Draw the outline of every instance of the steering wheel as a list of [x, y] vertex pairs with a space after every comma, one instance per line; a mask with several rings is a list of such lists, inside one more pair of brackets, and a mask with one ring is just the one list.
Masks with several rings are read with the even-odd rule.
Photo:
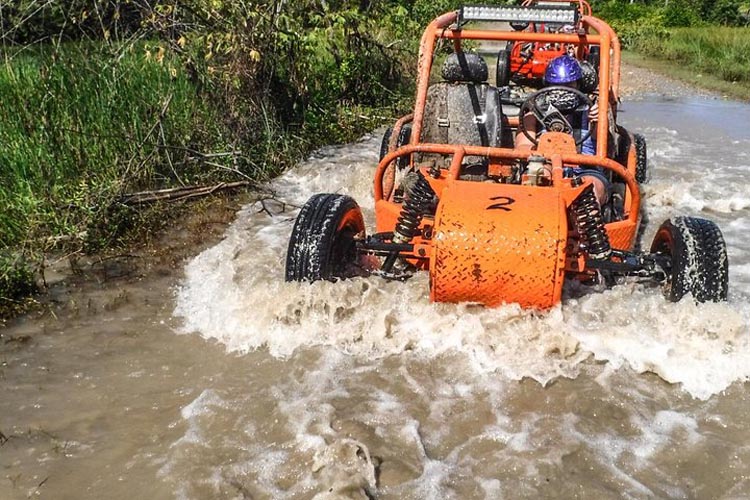
[[[534, 145], [538, 145], [538, 139], [525, 128], [524, 117], [531, 112], [535, 118], [537, 123], [542, 125], [548, 131], [572, 134], [573, 128], [569, 121], [565, 118], [565, 114], [586, 112], [593, 107], [593, 101], [584, 93], [579, 90], [564, 86], [550, 86], [537, 91], [524, 100], [519, 111], [520, 118], [518, 128]], [[575, 142], [577, 147], [584, 143], [591, 135], [591, 129], [585, 131], [581, 138]]]

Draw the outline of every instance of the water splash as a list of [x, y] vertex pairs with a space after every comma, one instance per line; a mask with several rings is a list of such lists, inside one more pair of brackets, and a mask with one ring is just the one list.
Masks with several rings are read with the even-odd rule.
[[[544, 385], [558, 377], [577, 377], [582, 362], [591, 356], [616, 368], [625, 363], [638, 372], [652, 371], [671, 383], [680, 383], [692, 396], [703, 399], [750, 375], [750, 353], [745, 317], [735, 304], [694, 304], [689, 298], [676, 305], [665, 302], [658, 290], [630, 284], [568, 301], [548, 312], [524, 311], [514, 304], [491, 309], [463, 304], [430, 304], [426, 273], [417, 276], [406, 283], [387, 282], [376, 277], [354, 279], [342, 282], [290, 283], [283, 282], [284, 259], [294, 211], [270, 215], [255, 204], [243, 208], [222, 242], [195, 258], [187, 267], [183, 286], [178, 290], [176, 314], [184, 319], [184, 332], [199, 332], [203, 337], [223, 342], [230, 351], [244, 352], [264, 347], [274, 356], [287, 357], [302, 347], [329, 346], [362, 358], [380, 358], [407, 352], [431, 358], [453, 351], [465, 355], [478, 371], [497, 371], [514, 380], [529, 377]], [[327, 148], [270, 184], [279, 199], [298, 206], [315, 192], [341, 192], [356, 198], [372, 222], [371, 176], [379, 141], [375, 133], [356, 144]], [[698, 196], [688, 180], [663, 190], [658, 175], [645, 194], [652, 214], [678, 205], [700, 211], [703, 205], [686, 203], [684, 192]], [[654, 158], [686, 148], [680, 136], [667, 129], [657, 134], [665, 149], [652, 148]]]

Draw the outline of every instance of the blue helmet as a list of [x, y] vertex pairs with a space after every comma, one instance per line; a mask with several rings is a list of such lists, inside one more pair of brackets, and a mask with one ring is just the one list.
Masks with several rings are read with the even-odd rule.
[[574, 57], [567, 55], [563, 55], [555, 58], [549, 62], [545, 71], [544, 79], [547, 84], [563, 84], [573, 82], [579, 80], [583, 75], [582, 69], [580, 64]]

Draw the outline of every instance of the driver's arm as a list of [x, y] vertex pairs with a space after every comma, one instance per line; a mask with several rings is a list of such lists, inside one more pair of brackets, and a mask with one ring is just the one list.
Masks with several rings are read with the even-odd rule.
[[[520, 127], [515, 138], [515, 147], [518, 149], [532, 149], [534, 145], [532, 141], [521, 132]], [[523, 118], [523, 125], [530, 135], [534, 136], [536, 133], [536, 125], [537, 121], [533, 114], [534, 113], [526, 113]]]

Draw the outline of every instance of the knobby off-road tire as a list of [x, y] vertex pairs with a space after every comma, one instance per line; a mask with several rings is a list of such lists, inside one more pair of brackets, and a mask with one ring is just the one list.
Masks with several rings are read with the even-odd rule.
[[509, 42], [504, 48], [498, 51], [496, 66], [496, 87], [506, 87], [510, 84], [511, 70], [511, 52], [512, 46]]
[[716, 302], [726, 300], [728, 289], [728, 262], [725, 243], [720, 230], [713, 221], [692, 217], [677, 217], [663, 222], [655, 236], [650, 251], [671, 257], [671, 268], [664, 289], [664, 293], [668, 300], [676, 302], [689, 293], [699, 302]]
[[389, 146], [393, 131], [393, 127], [388, 127], [384, 133], [381, 143], [379, 155], [379, 162], [388, 154], [389, 150]]
[[[380, 162], [389, 152], [390, 141], [393, 133], [393, 127], [388, 127], [385, 131], [381, 143], [379, 157]], [[396, 148], [399, 148], [407, 144], [409, 144], [411, 135], [411, 123], [406, 123], [401, 128], [399, 132], [399, 136], [396, 142]], [[400, 170], [409, 166], [409, 156], [401, 156], [396, 159], [396, 165]]]
[[647, 151], [647, 144], [644, 136], [636, 133], [637, 134], [633, 134], [633, 140], [636, 152], [636, 170], [635, 175], [636, 181], [640, 184], [648, 183], [649, 177]]
[[361, 210], [353, 198], [337, 194], [317, 194], [310, 198], [302, 208], [294, 224], [288, 247], [286, 263], [286, 281], [303, 281], [332, 280], [350, 277], [357, 274], [358, 256], [354, 236], [364, 231], [364, 223]]

